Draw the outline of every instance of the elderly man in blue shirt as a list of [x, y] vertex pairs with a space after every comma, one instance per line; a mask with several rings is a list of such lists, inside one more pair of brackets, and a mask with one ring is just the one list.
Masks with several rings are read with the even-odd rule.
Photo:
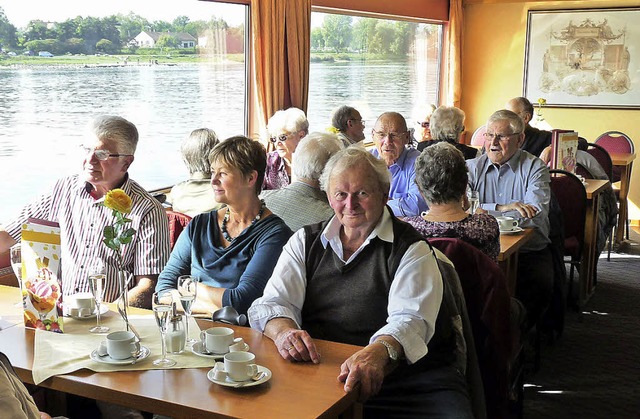
[[405, 148], [411, 138], [407, 126], [406, 121], [402, 115], [396, 112], [386, 112], [378, 117], [372, 132], [372, 136], [376, 147], [372, 152], [373, 155], [384, 160], [390, 172], [392, 178], [389, 199], [387, 203], [397, 217], [416, 216], [427, 210], [428, 206], [422, 197], [415, 182], [415, 161], [420, 154], [417, 150]]
[[548, 168], [542, 160], [526, 151], [520, 149], [524, 141], [524, 123], [518, 115], [508, 110], [499, 110], [488, 119], [484, 145], [486, 153], [474, 159], [467, 160], [470, 188], [479, 192], [481, 207], [494, 215], [503, 215], [517, 218], [521, 227], [530, 227], [535, 229], [534, 237], [521, 248], [519, 255], [516, 297], [526, 306], [528, 324], [533, 326], [550, 300], [553, 286], [553, 269], [549, 235], [549, 227], [550, 176]]

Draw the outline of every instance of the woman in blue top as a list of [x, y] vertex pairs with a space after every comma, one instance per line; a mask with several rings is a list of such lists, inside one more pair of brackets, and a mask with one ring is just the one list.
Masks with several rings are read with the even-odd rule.
[[212, 172], [211, 182], [216, 201], [227, 205], [221, 209], [197, 215], [178, 238], [167, 265], [159, 276], [156, 291], [177, 288], [177, 278], [181, 275], [191, 274], [199, 278], [197, 299], [193, 307], [193, 313], [209, 315], [223, 306], [232, 306], [240, 313], [245, 313], [253, 301], [261, 295], [283, 248], [292, 233], [283, 221], [271, 212], [258, 197], [263, 181], [266, 164], [265, 148], [258, 142], [242, 136], [236, 136], [223, 141], [214, 148], [209, 156]]

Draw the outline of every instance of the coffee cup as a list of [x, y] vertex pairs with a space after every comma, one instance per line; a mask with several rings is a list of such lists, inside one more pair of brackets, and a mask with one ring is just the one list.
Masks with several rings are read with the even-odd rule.
[[139, 342], [136, 342], [134, 333], [130, 331], [118, 331], [107, 334], [106, 338], [106, 349], [109, 356], [113, 359], [119, 360], [131, 358], [135, 354], [140, 351], [140, 346]]
[[250, 352], [244, 352], [233, 352], [227, 353], [224, 357], [224, 368], [229, 378], [234, 381], [245, 381], [256, 375], [258, 370], [255, 361], [255, 355]]
[[73, 315], [82, 317], [91, 315], [95, 310], [95, 299], [91, 293], [77, 293], [69, 297], [69, 312]]
[[495, 217], [499, 225], [500, 230], [505, 231], [510, 231], [517, 227], [519, 222], [515, 219], [510, 217], [500, 216], [499, 217]]
[[234, 344], [234, 333], [233, 329], [225, 327], [213, 327], [200, 332], [200, 338], [204, 345], [207, 351], [218, 354], [228, 353], [230, 345]]
[[244, 342], [243, 338], [239, 337], [234, 339], [233, 343], [229, 346], [229, 352], [245, 352], [249, 350], [249, 346]]

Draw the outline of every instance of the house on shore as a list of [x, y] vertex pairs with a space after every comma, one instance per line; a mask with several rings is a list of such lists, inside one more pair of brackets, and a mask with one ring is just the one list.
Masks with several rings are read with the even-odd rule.
[[179, 48], [194, 48], [197, 44], [197, 39], [188, 33], [184, 32], [176, 32], [178, 33], [166, 32], [142, 31], [128, 43], [142, 48], [154, 48], [158, 40], [161, 36], [166, 35], [172, 36], [177, 39]]

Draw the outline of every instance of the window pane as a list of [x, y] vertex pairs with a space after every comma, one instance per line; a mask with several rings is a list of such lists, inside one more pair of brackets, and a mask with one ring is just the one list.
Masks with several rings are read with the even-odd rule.
[[[53, 2], [0, 0], [4, 15], [0, 12], [0, 26], [14, 27], [16, 36], [10, 39], [5, 31], [0, 31], [0, 43], [6, 52], [0, 56], [0, 186], [3, 204], [0, 208], [0, 224], [21, 207], [49, 189], [55, 179], [81, 170], [82, 158], [76, 149], [82, 141], [86, 124], [94, 115], [113, 114], [127, 118], [137, 126], [140, 136], [136, 158], [130, 170], [131, 177], [148, 189], [168, 186], [189, 177], [179, 152], [179, 142], [194, 129], [205, 127], [214, 129], [220, 138], [245, 133], [246, 76], [244, 48], [247, 6], [189, 0], [174, 2], [111, 0], [107, 2], [64, 0]], [[23, 55], [29, 51], [35, 56]]]
[[376, 118], [385, 111], [399, 111], [407, 120], [409, 127], [414, 127], [415, 120], [424, 118], [428, 104], [437, 104], [440, 68], [442, 25], [370, 18], [312, 12], [311, 60], [308, 115], [311, 131], [323, 130], [331, 125], [331, 112], [340, 105], [350, 105], [357, 109], [366, 121], [365, 133], [368, 141]]

